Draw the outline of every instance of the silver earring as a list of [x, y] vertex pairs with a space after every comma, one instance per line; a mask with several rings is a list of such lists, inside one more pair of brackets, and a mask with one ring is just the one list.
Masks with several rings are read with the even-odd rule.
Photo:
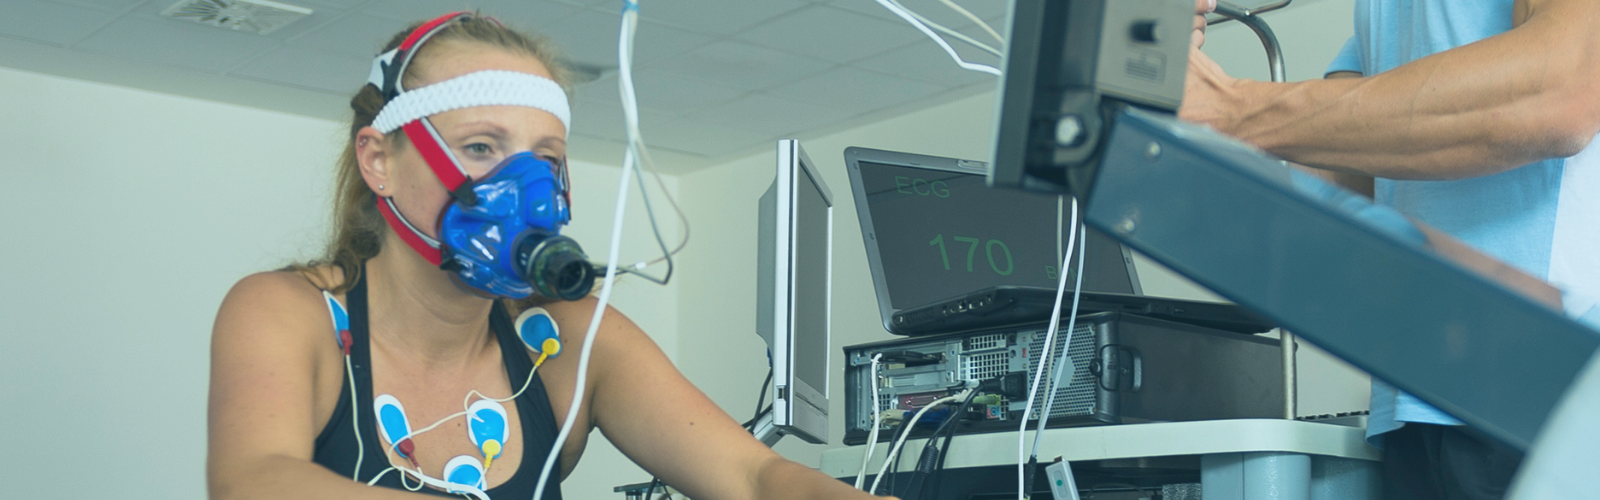
[[379, 191], [381, 191], [385, 189], [385, 186], [383, 185], [379, 185], [378, 188]]

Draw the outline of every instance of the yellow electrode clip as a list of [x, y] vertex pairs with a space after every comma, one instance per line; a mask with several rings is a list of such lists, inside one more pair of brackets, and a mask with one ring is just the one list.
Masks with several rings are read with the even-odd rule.
[[535, 362], [535, 368], [539, 367], [547, 358], [558, 355], [561, 349], [560, 342], [554, 338], [548, 338], [543, 341], [539, 357]]
[[499, 455], [502, 450], [502, 447], [499, 441], [491, 439], [482, 442], [481, 450], [485, 458], [484, 463], [484, 469], [487, 470], [491, 466], [493, 458]]

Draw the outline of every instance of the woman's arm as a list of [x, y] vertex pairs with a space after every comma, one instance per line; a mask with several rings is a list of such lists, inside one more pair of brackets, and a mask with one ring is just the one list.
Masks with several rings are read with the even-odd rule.
[[1396, 179], [1457, 179], [1493, 174], [1543, 159], [1570, 156], [1584, 149], [1600, 128], [1600, 2], [1591, 0], [1518, 0], [1512, 30], [1468, 45], [1441, 52], [1366, 78], [1316, 80], [1283, 84], [1234, 79], [1196, 48], [1192, 49], [1181, 117], [1205, 123], [1292, 161], [1316, 167]]
[[[241, 280], [228, 294], [220, 309], [213, 331], [208, 427], [207, 483], [211, 500], [271, 498], [407, 499], [420, 497], [416, 494], [355, 483], [351, 478], [339, 476], [312, 461], [314, 442], [320, 426], [314, 404], [319, 391], [338, 390], [334, 387], [318, 387], [319, 380], [342, 376], [343, 361], [335, 345], [331, 322], [316, 290], [297, 274], [280, 272], [257, 274]], [[339, 373], [328, 373], [337, 364]]]
[[[751, 436], [746, 430], [682, 376], [650, 338], [618, 311], [607, 310], [591, 361], [592, 402], [589, 408], [593, 423], [628, 457], [692, 498], [707, 500], [808, 498], [821, 499], [877, 498], [780, 456]], [[563, 333], [585, 326], [593, 310], [593, 300], [549, 306], [562, 320]], [[578, 344], [568, 339], [568, 354], [576, 358]]]

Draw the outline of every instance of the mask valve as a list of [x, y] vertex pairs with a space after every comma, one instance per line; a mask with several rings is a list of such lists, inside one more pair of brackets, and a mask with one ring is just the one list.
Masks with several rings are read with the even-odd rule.
[[532, 285], [536, 294], [568, 301], [579, 299], [589, 294], [597, 275], [594, 266], [588, 262], [588, 258], [576, 241], [565, 236], [554, 235], [543, 238], [535, 237], [526, 238], [519, 246], [516, 257], [518, 271], [527, 282]]

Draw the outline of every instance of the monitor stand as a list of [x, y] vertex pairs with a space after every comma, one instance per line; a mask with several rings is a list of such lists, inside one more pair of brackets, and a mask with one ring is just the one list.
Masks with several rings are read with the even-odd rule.
[[779, 428], [774, 423], [774, 419], [771, 412], [766, 412], [754, 425], [751, 432], [757, 439], [769, 447], [773, 446], [785, 436]]

